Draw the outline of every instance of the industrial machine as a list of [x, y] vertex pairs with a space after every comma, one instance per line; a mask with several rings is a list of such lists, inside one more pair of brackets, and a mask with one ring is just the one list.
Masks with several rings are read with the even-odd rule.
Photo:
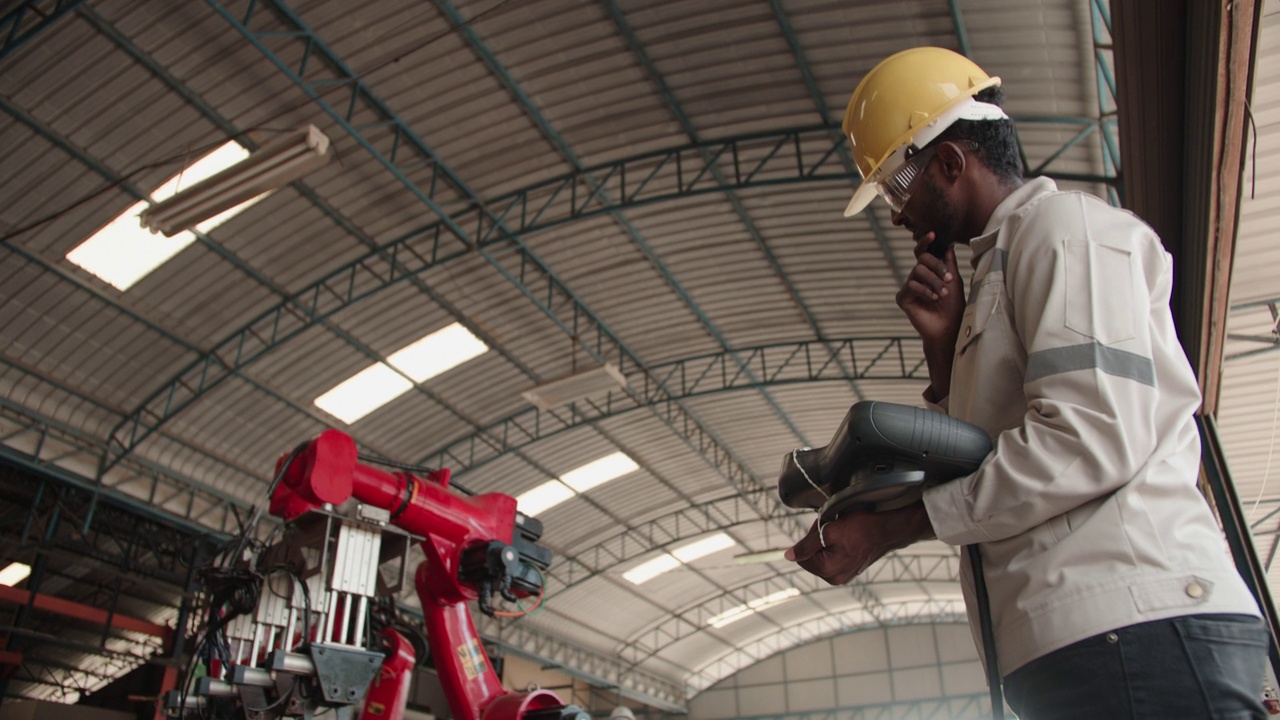
[[[496, 596], [513, 603], [532, 598], [540, 603], [551, 553], [537, 544], [542, 531], [539, 521], [517, 513], [515, 498], [500, 494], [465, 496], [450, 490], [448, 469], [434, 470], [420, 478], [406, 471], [388, 472], [360, 461], [354, 441], [342, 432], [328, 430], [279, 460], [271, 489], [269, 512], [285, 521], [265, 542], [245, 536], [220, 564], [203, 571], [203, 621], [194, 656], [179, 688], [168, 695], [165, 708], [172, 717], [266, 719], [330, 715], [340, 720], [396, 720], [403, 716], [415, 661], [427, 648], [454, 717], [460, 720], [587, 720], [587, 714], [548, 691], [510, 692], [504, 690], [476, 632], [468, 604], [474, 600], [481, 611], [494, 616]], [[422, 607], [425, 643], [397, 615], [389, 600], [407, 577], [408, 548], [417, 542], [426, 556], [413, 577]]]
[[903, 506], [919, 499], [924, 487], [974, 472], [992, 450], [991, 438], [981, 428], [937, 412], [885, 402], [867, 401], [854, 403], [826, 447], [797, 449], [785, 456], [778, 486], [780, 499], [786, 506], [818, 510], [820, 522], [828, 522], [849, 509], [885, 510]]
[[[790, 507], [816, 509], [819, 529], [848, 511], [877, 512], [903, 507], [920, 499], [925, 488], [975, 472], [994, 448], [989, 435], [979, 427], [933, 411], [885, 402], [864, 401], [853, 404], [827, 447], [795, 449], [785, 457], [778, 484], [780, 500]], [[977, 544], [965, 547], [973, 577], [993, 718], [1004, 718], [1001, 684], [980, 548]]]

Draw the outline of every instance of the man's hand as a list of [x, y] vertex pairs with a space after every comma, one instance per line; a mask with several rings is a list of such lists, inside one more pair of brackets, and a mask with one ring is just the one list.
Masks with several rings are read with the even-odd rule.
[[896, 301], [922, 339], [934, 396], [940, 398], [948, 396], [953, 355], [965, 307], [964, 287], [958, 270], [954, 247], [948, 247], [944, 258], [940, 259], [928, 253], [927, 248], [934, 238], [934, 233], [930, 232], [918, 239], [914, 251], [917, 263], [896, 296]]
[[816, 520], [807, 535], [786, 552], [785, 557], [832, 585], [842, 585], [852, 580], [889, 552], [905, 547], [917, 541], [936, 537], [922, 501], [902, 508], [878, 513], [860, 511], [842, 516], [824, 525], [820, 535]]

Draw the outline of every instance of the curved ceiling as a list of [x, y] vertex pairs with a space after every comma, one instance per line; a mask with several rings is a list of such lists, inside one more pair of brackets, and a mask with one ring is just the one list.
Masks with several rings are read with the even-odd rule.
[[[3, 149], [0, 349], [0, 405], [9, 447], [195, 523], [225, 532], [263, 497], [276, 457], [330, 425], [350, 433], [366, 452], [410, 463], [450, 466], [469, 491], [520, 494], [598, 458], [621, 451], [639, 468], [539, 514], [556, 557], [541, 614], [514, 624], [483, 623], [488, 636], [619, 684], [652, 702], [674, 704], [748, 663], [805, 640], [863, 625], [955, 618], [960, 611], [955, 550], [932, 543], [892, 556], [853, 585], [831, 589], [785, 562], [738, 565], [733, 556], [790, 545], [813, 519], [779, 506], [772, 489], [781, 457], [795, 447], [824, 445], [852, 402], [867, 398], [918, 405], [924, 384], [921, 352], [892, 298], [911, 263], [911, 242], [881, 207], [841, 218], [855, 175], [836, 123], [856, 80], [891, 51], [928, 43], [961, 50], [1003, 78], [1028, 168], [1104, 195], [1116, 173], [1107, 7], [1091, 0], [647, 2], [640, 0], [365, 2], [57, 2], [19, 22], [0, 54], [0, 145]], [[123, 292], [69, 261], [66, 254], [204, 151], [233, 138], [251, 150], [286, 130], [312, 122], [332, 138], [336, 160], [206, 233]], [[483, 354], [424, 382], [350, 424], [314, 404], [331, 387], [433, 332], [458, 323], [485, 344]], [[605, 363], [614, 365], [627, 382], [568, 405], [532, 406], [524, 391]], [[637, 564], [721, 531], [729, 545], [637, 586], [623, 576]], [[794, 587], [800, 595], [718, 628], [711, 619]]]

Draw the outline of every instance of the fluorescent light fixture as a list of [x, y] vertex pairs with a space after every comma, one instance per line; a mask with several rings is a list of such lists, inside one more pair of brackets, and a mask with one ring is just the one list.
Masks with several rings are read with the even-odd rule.
[[[140, 216], [148, 207], [148, 201], [138, 201], [67, 254], [67, 259], [120, 290], [124, 291], [195, 241], [195, 234], [183, 232], [167, 237], [151, 233], [141, 226]], [[249, 156], [249, 152], [232, 140], [214, 150], [165, 182], [150, 195], [156, 203], [166, 200], [182, 189], [216, 174]], [[205, 234], [264, 197], [259, 195], [197, 225], [196, 229]]]
[[625, 579], [637, 585], [641, 584], [659, 575], [669, 571], [681, 565], [680, 560], [668, 553], [663, 553], [639, 565], [623, 574]]
[[454, 323], [429, 335], [394, 353], [388, 357], [388, 364], [404, 373], [416, 382], [422, 382], [457, 366], [486, 352], [489, 347], [459, 323]]
[[673, 550], [672, 554], [681, 561], [686, 563], [727, 548], [732, 547], [737, 543], [725, 533], [718, 533]]
[[558, 480], [551, 480], [523, 493], [517, 497], [517, 509], [527, 516], [535, 516], [567, 500], [575, 495], [573, 490]]
[[328, 163], [331, 158], [329, 138], [313, 124], [295, 131], [281, 134], [242, 160], [192, 185], [142, 212], [140, 219], [145, 228], [171, 236], [262, 195], [273, 191]]
[[800, 595], [799, 589], [793, 587], [750, 601], [745, 604], [736, 606], [709, 619], [708, 624], [716, 628], [720, 628], [737, 621], [766, 608], [779, 604]]
[[592, 395], [626, 386], [626, 378], [613, 363], [608, 363], [600, 367], [544, 383], [522, 393], [526, 401], [544, 410], [549, 410]]
[[637, 470], [639, 465], [623, 452], [617, 452], [606, 456], [563, 474], [559, 479], [579, 493], [585, 492], [608, 481]]
[[316, 399], [314, 404], [335, 417], [349, 424], [353, 423], [411, 389], [415, 382], [422, 382], [480, 355], [488, 349], [484, 343], [476, 338], [460, 324], [454, 323], [421, 339], [390, 355], [387, 363], [375, 363], [339, 384]]
[[0, 571], [0, 585], [13, 587], [30, 575], [31, 569], [29, 565], [18, 562], [13, 562]]

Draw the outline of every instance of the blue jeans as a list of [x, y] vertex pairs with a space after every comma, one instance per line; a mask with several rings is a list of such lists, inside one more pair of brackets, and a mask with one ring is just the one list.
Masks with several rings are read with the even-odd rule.
[[1080, 641], [1035, 660], [1009, 674], [1003, 682], [1008, 705], [1024, 720], [1085, 719], [1090, 720], [1210, 718], [1228, 720], [1266, 718], [1261, 699], [1269, 638], [1262, 620], [1250, 616], [1217, 614], [1187, 616], [1129, 626]]

